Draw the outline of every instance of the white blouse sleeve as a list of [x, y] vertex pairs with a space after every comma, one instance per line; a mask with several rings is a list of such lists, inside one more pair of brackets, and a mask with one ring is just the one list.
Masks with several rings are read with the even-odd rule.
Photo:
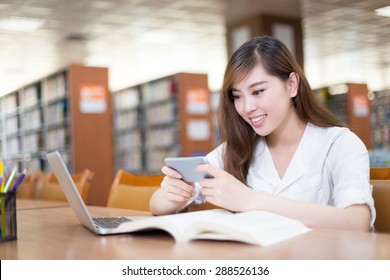
[[372, 187], [370, 183], [369, 171], [370, 169], [368, 152], [364, 144], [354, 133], [349, 130], [345, 130], [333, 143], [328, 155], [327, 160], [328, 170], [330, 170], [330, 179], [333, 183], [334, 186], [332, 196], [335, 207], [344, 208], [356, 204], [366, 204], [370, 207], [371, 213], [371, 226], [372, 228], [376, 215], [372, 193]]

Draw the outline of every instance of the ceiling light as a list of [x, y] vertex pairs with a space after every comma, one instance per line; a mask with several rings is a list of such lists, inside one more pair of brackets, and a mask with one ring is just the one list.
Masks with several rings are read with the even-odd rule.
[[376, 14], [380, 16], [390, 17], [390, 6], [385, 6], [387, 7], [380, 8], [375, 10]]
[[6, 18], [0, 19], [0, 29], [11, 31], [28, 32], [33, 32], [37, 30], [41, 27], [43, 26], [46, 21], [47, 20], [35, 18], [17, 17], [8, 17]]

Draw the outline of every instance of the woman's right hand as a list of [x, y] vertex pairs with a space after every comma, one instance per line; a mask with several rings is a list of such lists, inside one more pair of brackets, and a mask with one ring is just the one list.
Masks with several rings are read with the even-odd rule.
[[185, 204], [188, 199], [192, 197], [195, 193], [194, 185], [184, 182], [182, 178], [181, 174], [175, 170], [167, 166], [164, 166], [161, 171], [165, 176], [161, 184], [161, 188], [164, 194], [163, 195], [165, 199], [173, 203], [178, 206]]
[[178, 209], [182, 206], [195, 194], [195, 190], [194, 186], [183, 181], [181, 174], [176, 171], [168, 166], [163, 166], [162, 171], [165, 176], [161, 184], [161, 186], [152, 196], [150, 202], [150, 211], [155, 215], [162, 215], [175, 213], [177, 209]]

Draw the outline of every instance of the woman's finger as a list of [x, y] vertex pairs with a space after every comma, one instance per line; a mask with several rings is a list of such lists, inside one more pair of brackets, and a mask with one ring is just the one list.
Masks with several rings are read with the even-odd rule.
[[207, 174], [207, 175], [212, 177], [215, 178], [222, 176], [227, 173], [225, 171], [208, 163], [209, 164], [202, 164], [197, 166], [195, 170], [198, 172], [203, 172]]
[[179, 179], [183, 178], [182, 177], [182, 175], [180, 173], [173, 169], [167, 166], [163, 166], [161, 170], [163, 174], [165, 174], [167, 176]]
[[181, 180], [166, 176], [161, 184], [161, 187], [167, 192], [172, 193], [188, 198], [192, 196], [194, 192], [194, 188], [193, 186], [188, 184]]

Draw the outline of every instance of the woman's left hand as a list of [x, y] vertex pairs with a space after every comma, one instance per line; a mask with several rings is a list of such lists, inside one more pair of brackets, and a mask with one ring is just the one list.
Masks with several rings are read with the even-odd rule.
[[202, 164], [197, 167], [196, 171], [200, 172], [204, 172], [210, 175], [213, 178], [206, 178], [201, 180], [200, 184], [202, 188], [202, 193], [205, 197], [207, 202], [234, 212], [239, 212], [244, 211], [247, 204], [248, 200], [251, 195], [252, 190], [245, 185], [229, 173], [210, 164]]

